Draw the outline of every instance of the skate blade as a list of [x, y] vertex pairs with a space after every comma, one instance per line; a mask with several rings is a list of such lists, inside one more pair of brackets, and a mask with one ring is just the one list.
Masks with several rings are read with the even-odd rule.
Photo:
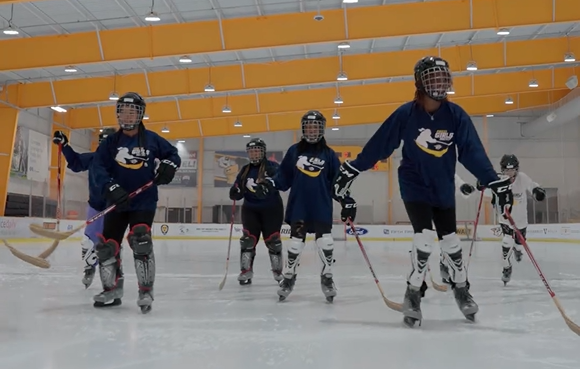
[[93, 305], [96, 308], [104, 308], [118, 306], [122, 304], [122, 300], [119, 298], [117, 298], [112, 301], [113, 302], [107, 303], [99, 301], [95, 301]]
[[146, 305], [148, 306], [143, 306], [139, 307], [141, 308], [141, 313], [143, 314], [147, 314], [152, 311], [152, 306], [150, 305]]
[[418, 322], [419, 323], [418, 325], [420, 328], [422, 320], [411, 317], [406, 317], [408, 316], [404, 317], [403, 322], [404, 325], [410, 328], [414, 328], [416, 323]]
[[336, 296], [332, 295], [334, 296], [328, 296], [326, 297], [326, 301], [329, 303], [333, 303], [334, 297]]
[[248, 285], [252, 284], [252, 280], [250, 279], [246, 280], [241, 280], [240, 279], [239, 284], [243, 286], [244, 285]]

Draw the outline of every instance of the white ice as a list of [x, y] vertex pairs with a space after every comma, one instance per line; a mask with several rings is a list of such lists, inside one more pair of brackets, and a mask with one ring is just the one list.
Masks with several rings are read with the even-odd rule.
[[[337, 242], [335, 277], [339, 290], [334, 304], [327, 304], [320, 289], [318, 273], [320, 263], [310, 241], [304, 251], [295, 289], [286, 302], [278, 302], [277, 286], [270, 274], [266, 250], [263, 244], [258, 245], [254, 283], [250, 286], [239, 286], [237, 279], [239, 252], [237, 242], [233, 242], [229, 276], [225, 288], [218, 292], [218, 284], [223, 278], [227, 241], [155, 241], [157, 265], [156, 299], [151, 314], [142, 315], [135, 303], [137, 292], [133, 263], [129, 248], [124, 248], [125, 294], [122, 306], [97, 310], [92, 305], [92, 296], [100, 291], [98, 276], [87, 291], [81, 284], [80, 245], [66, 241], [51, 258], [52, 269], [39, 269], [15, 259], [4, 247], [0, 251], [0, 369], [178, 369], [348, 368], [477, 369], [580, 369], [580, 339], [567, 328], [527, 257], [514, 267], [512, 281], [506, 288], [501, 281], [500, 245], [478, 241], [469, 274], [474, 297], [480, 308], [476, 324], [468, 323], [460, 313], [450, 292], [442, 293], [430, 288], [422, 304], [424, 319], [422, 326], [412, 329], [403, 327], [401, 314], [386, 308], [356, 243]], [[580, 324], [580, 245], [531, 243], [536, 257], [570, 317]], [[408, 243], [366, 242], [366, 247], [384, 290], [391, 299], [401, 302], [405, 287], [405, 276], [408, 266]], [[22, 250], [36, 255], [49, 244], [14, 244]], [[438, 253], [433, 252], [431, 268], [439, 280]]]

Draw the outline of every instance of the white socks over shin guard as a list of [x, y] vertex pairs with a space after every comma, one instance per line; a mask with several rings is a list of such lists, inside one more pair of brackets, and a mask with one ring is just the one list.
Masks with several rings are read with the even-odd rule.
[[411, 271], [408, 277], [408, 282], [417, 289], [421, 288], [425, 278], [429, 257], [432, 251], [433, 243], [435, 242], [436, 232], [425, 229], [420, 233], [414, 233], [412, 248], [410, 252], [411, 256]]
[[332, 278], [332, 266], [334, 262], [333, 256], [334, 246], [334, 242], [331, 234], [323, 234], [322, 237], [317, 239], [316, 242], [317, 247], [319, 256], [323, 264], [321, 272], [321, 275], [325, 275]]
[[305, 244], [301, 239], [291, 237], [290, 241], [288, 243], [288, 250], [287, 248], [288, 256], [286, 262], [283, 269], [283, 273], [286, 278], [292, 278], [293, 275], [296, 274], [296, 269], [299, 263], [301, 253], [304, 250]]
[[462, 284], [467, 282], [467, 272], [465, 268], [462, 253], [462, 249], [460, 244], [460, 240], [456, 233], [443, 236], [443, 239], [439, 241], [441, 252], [441, 258], [443, 262], [449, 269], [450, 280], [456, 284]]

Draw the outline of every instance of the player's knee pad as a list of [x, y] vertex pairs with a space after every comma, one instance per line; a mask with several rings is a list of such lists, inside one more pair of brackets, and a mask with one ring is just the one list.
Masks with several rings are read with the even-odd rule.
[[146, 224], [137, 224], [132, 227], [127, 237], [128, 242], [135, 255], [150, 255], [153, 251], [153, 245], [151, 232], [151, 228]]
[[240, 239], [240, 244], [242, 252], [249, 252], [254, 251], [255, 247], [257, 243], [257, 238], [246, 230], [244, 228], [242, 237]]
[[282, 244], [279, 232], [276, 232], [265, 239], [265, 242], [266, 246], [271, 254], [280, 254], [282, 251]]
[[425, 229], [420, 233], [415, 233], [413, 236], [413, 249], [418, 253], [429, 255], [431, 254], [433, 246], [436, 236], [436, 232], [432, 230]]
[[514, 240], [512, 236], [508, 235], [504, 235], [502, 239], [502, 248], [507, 249], [509, 249], [514, 246], [515, 241]]
[[82, 240], [81, 241], [81, 245], [82, 249], [88, 250], [93, 248], [94, 247], [94, 243], [91, 239], [87, 234], [83, 234]]
[[462, 251], [460, 240], [456, 233], [450, 233], [452, 234], [445, 235], [441, 238], [443, 239], [439, 241], [440, 248], [442, 252], [451, 255], [455, 254]]
[[305, 226], [304, 222], [300, 221], [291, 224], [290, 234], [291, 238], [295, 238], [304, 241], [306, 237]]
[[305, 246], [305, 241], [304, 243], [302, 239], [299, 239], [291, 237], [289, 242], [288, 245], [288, 253], [297, 254], [295, 255], [300, 255], [303, 250]]
[[99, 236], [99, 241], [95, 247], [96, 252], [98, 260], [102, 264], [107, 261], [111, 259], [115, 259], [118, 255], [120, 251], [120, 246], [118, 242], [112, 239], [105, 240], [103, 236]]
[[322, 234], [321, 237], [317, 238], [316, 240], [316, 244], [319, 249], [319, 250], [332, 252], [334, 249], [334, 241], [332, 235], [333, 234], [327, 233], [326, 234]]

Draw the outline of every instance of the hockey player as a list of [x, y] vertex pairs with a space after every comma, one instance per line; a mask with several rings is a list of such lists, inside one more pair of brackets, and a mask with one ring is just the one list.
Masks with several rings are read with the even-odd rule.
[[[546, 195], [545, 191], [525, 173], [519, 171], [519, 160], [514, 154], [506, 154], [501, 157], [500, 164], [502, 174], [508, 176], [512, 183], [512, 190], [514, 198], [514, 203], [511, 215], [517, 227], [525, 240], [526, 237], [526, 231], [528, 224], [527, 199], [527, 190], [531, 193], [533, 197], [536, 201], [543, 201]], [[503, 234], [502, 243], [503, 266], [502, 279], [505, 285], [511, 280], [512, 270], [511, 256], [513, 254], [516, 261], [520, 262], [522, 258], [522, 243], [515, 233], [511, 224], [507, 219], [500, 217], [500, 226]], [[497, 201], [492, 193], [492, 204], [495, 205]]]
[[[153, 289], [155, 278], [155, 262], [151, 230], [158, 199], [158, 185], [170, 184], [181, 162], [176, 148], [157, 134], [146, 129], [142, 121], [146, 107], [145, 101], [139, 94], [130, 92], [120, 97], [116, 105], [117, 120], [120, 127], [118, 132], [107, 137], [99, 146], [93, 159], [94, 183], [100, 189], [110, 205], [115, 203], [116, 209], [105, 216], [102, 234], [99, 238], [96, 248], [103, 291], [94, 297], [95, 307], [100, 307], [120, 304], [123, 296], [123, 286], [124, 282], [121, 261], [121, 244], [128, 225], [130, 230], [127, 239], [132, 250], [139, 289], [137, 304], [143, 313], [150, 312], [153, 299]], [[130, 200], [128, 194], [153, 180], [155, 185]], [[160, 160], [159, 167], [155, 170], [155, 158]]]
[[[62, 152], [67, 162], [67, 168], [76, 173], [85, 171], [89, 171], [89, 198], [86, 219], [89, 219], [106, 208], [106, 201], [99, 190], [93, 184], [93, 176], [94, 172], [91, 169], [94, 153], [77, 153], [69, 144], [69, 140], [66, 134], [61, 131], [55, 131], [53, 138], [53, 143], [62, 145]], [[98, 240], [97, 234], [102, 233], [103, 223], [103, 218], [100, 218], [86, 226], [81, 244], [82, 256], [84, 267], [82, 282], [87, 289], [92, 283], [94, 276], [97, 262], [97, 258], [94, 247]], [[116, 130], [108, 128], [99, 134], [99, 144], [108, 134], [113, 134]]]
[[[437, 236], [445, 264], [449, 268], [450, 281], [458, 307], [467, 319], [474, 320], [478, 307], [469, 291], [469, 286], [459, 238], [456, 233], [455, 190], [454, 176], [457, 159], [477, 178], [495, 192], [502, 211], [509, 210], [513, 202], [509, 178], [499, 178], [485, 152], [471, 119], [461, 107], [447, 100], [447, 92], [452, 86], [452, 78], [448, 63], [439, 57], [428, 56], [418, 61], [414, 69], [416, 91], [414, 100], [397, 108], [375, 133], [354, 161], [343, 163], [334, 184], [334, 195], [339, 198], [345, 196], [354, 179], [363, 171], [370, 169], [378, 161], [388, 158], [403, 140], [402, 159], [398, 171], [401, 196], [415, 233], [410, 254], [412, 262], [403, 305], [404, 323], [411, 327], [422, 318], [420, 303], [427, 287], [424, 282], [429, 256]], [[432, 222], [435, 226], [436, 234], [432, 229]]]
[[[265, 197], [270, 192], [276, 190], [285, 191], [291, 188], [286, 209], [285, 222], [290, 225], [290, 238], [287, 257], [283, 272], [284, 279], [280, 283], [278, 293], [280, 301], [285, 300], [293, 290], [296, 279], [296, 269], [299, 264], [300, 256], [305, 246], [306, 233], [314, 233], [319, 256], [323, 264], [321, 272], [321, 288], [328, 302], [332, 302], [337, 293], [333, 279], [334, 243], [331, 233], [333, 216], [332, 179], [337, 175], [340, 163], [335, 152], [326, 143], [324, 136], [327, 119], [318, 111], [309, 111], [301, 119], [302, 140], [291, 146], [286, 153], [275, 176], [257, 185], [255, 189], [257, 197]], [[350, 196], [345, 196], [341, 201], [342, 208], [341, 217], [343, 221], [354, 221], [356, 214], [356, 203]]]
[[253, 276], [253, 265], [256, 252], [256, 247], [261, 234], [268, 249], [274, 279], [278, 282], [282, 280], [282, 243], [280, 237], [280, 231], [284, 216], [284, 209], [282, 199], [277, 189], [272, 191], [263, 199], [256, 197], [255, 191], [256, 183], [262, 181], [267, 177], [273, 177], [279, 166], [276, 162], [266, 159], [267, 145], [261, 138], [254, 138], [247, 143], [246, 150], [250, 163], [241, 168], [229, 193], [230, 199], [238, 201], [244, 199], [242, 210], [243, 235], [240, 239], [241, 252], [240, 257], [240, 267], [241, 271], [238, 280], [241, 285], [251, 284]]

